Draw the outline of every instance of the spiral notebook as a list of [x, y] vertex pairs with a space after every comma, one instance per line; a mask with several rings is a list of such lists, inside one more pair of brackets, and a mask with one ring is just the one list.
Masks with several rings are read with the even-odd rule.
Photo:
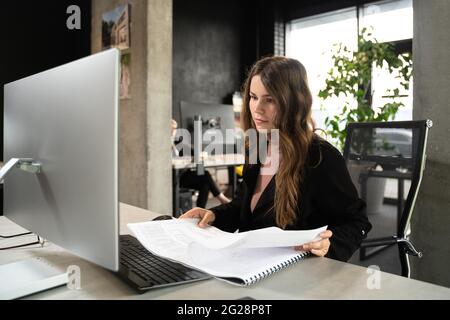
[[325, 230], [326, 226], [318, 229], [297, 231], [283, 231], [278, 228], [269, 228], [240, 233], [230, 233], [224, 232], [214, 227], [208, 227], [204, 229], [197, 227], [197, 221], [193, 219], [175, 219], [169, 220], [129, 224], [128, 227], [145, 248], [154, 254], [199, 270], [222, 280], [235, 284], [245, 286], [253, 284], [307, 257], [309, 253], [294, 250], [293, 246], [316, 240], [321, 232]]
[[276, 247], [274, 248], [258, 248], [215, 250], [214, 254], [203, 248], [203, 255], [199, 256], [200, 252], [196, 253], [191, 253], [191, 259], [188, 266], [199, 269], [221, 280], [236, 284], [243, 286], [251, 285], [273, 274], [294, 264], [307, 257], [310, 254], [306, 252], [295, 251], [292, 247]]

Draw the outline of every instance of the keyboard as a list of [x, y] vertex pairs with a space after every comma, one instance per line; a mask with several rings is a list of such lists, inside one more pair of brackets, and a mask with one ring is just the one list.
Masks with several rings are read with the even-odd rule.
[[120, 235], [120, 262], [119, 275], [125, 280], [138, 290], [143, 291], [150, 289], [175, 285], [209, 279], [211, 276], [202, 272], [168, 260], [157, 256], [151, 253], [141, 245], [137, 239], [130, 235]]

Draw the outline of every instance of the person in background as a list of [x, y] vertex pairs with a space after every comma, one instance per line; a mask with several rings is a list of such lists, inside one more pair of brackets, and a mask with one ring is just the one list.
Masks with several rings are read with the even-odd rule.
[[[278, 156], [279, 166], [274, 174], [261, 174], [267, 162], [254, 164], [246, 163], [243, 172], [243, 178], [236, 196], [230, 203], [217, 206], [209, 210], [194, 208], [184, 214], [179, 218], [199, 218], [199, 228], [212, 225], [229, 232], [241, 232], [275, 226], [287, 230], [313, 229], [327, 225], [329, 229], [320, 234], [320, 240], [295, 247], [299, 250], [308, 251], [317, 256], [324, 256], [346, 262], [358, 248], [371, 229], [365, 210], [365, 202], [360, 199], [351, 179], [344, 159], [339, 151], [315, 132], [311, 114], [312, 96], [308, 85], [306, 70], [298, 60], [276, 56], [262, 59], [252, 67], [244, 86], [244, 101], [241, 116], [244, 131], [254, 129], [259, 136], [266, 130], [277, 129], [279, 133], [278, 155], [268, 155], [269, 157]], [[247, 144], [246, 149], [247, 155], [249, 151]]]
[[[231, 200], [226, 197], [222, 192], [220, 192], [219, 188], [207, 169], [203, 175], [197, 175], [196, 171], [187, 170], [181, 175], [180, 180], [180, 186], [183, 188], [198, 190], [199, 194], [196, 202], [196, 206], [200, 208], [205, 208], [208, 200], [210, 190], [213, 195], [221, 204], [225, 204], [230, 202]], [[178, 155], [176, 148], [176, 144], [180, 142], [175, 141], [176, 131], [178, 126], [176, 121], [172, 119], [172, 149], [173, 155]]]

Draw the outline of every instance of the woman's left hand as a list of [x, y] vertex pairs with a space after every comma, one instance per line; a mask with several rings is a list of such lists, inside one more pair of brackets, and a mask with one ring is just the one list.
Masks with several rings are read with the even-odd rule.
[[329, 239], [332, 235], [332, 231], [328, 230], [325, 231], [321, 233], [320, 234], [321, 240], [320, 240], [313, 242], [308, 243], [303, 245], [294, 247], [296, 249], [294, 250], [307, 251], [311, 251], [311, 253], [317, 256], [321, 256], [322, 257], [326, 255], [328, 251], [330, 246], [330, 242]]

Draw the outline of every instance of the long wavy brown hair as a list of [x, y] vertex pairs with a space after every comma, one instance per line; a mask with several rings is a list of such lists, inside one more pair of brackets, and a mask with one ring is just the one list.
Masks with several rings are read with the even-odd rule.
[[[305, 67], [297, 60], [279, 56], [274, 56], [261, 59], [253, 65], [243, 86], [243, 108], [241, 114], [242, 128], [246, 131], [251, 128], [256, 130], [256, 126], [252, 118], [249, 105], [250, 99], [250, 86], [253, 76], [260, 76], [263, 85], [274, 101], [277, 107], [277, 111], [274, 121], [274, 129], [279, 129], [279, 141], [280, 163], [275, 178], [276, 189], [273, 209], [275, 210], [277, 225], [282, 228], [295, 223], [297, 218], [296, 214], [299, 202], [301, 201], [300, 188], [302, 181], [304, 169], [309, 149], [314, 133], [314, 124], [311, 116], [312, 96], [308, 84]], [[246, 146], [248, 152], [248, 144]]]

